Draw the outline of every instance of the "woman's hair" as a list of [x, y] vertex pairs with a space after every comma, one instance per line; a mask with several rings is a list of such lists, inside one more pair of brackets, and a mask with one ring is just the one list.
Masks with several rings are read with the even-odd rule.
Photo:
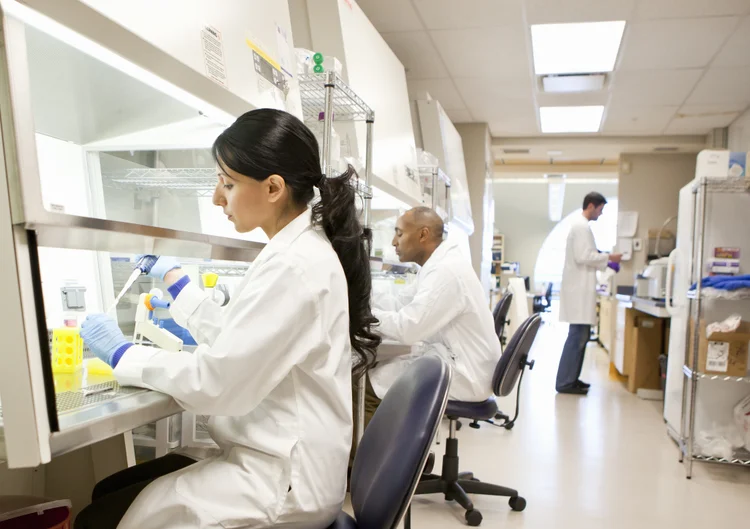
[[354, 370], [357, 377], [365, 373], [374, 363], [376, 350], [382, 340], [371, 329], [379, 322], [372, 314], [370, 304], [372, 286], [369, 259], [371, 233], [360, 224], [356, 207], [357, 192], [349, 181], [357, 174], [352, 166], [339, 177], [325, 178], [322, 174], [317, 140], [310, 130], [296, 117], [286, 112], [272, 109], [260, 109], [247, 112], [241, 116], [215, 140], [212, 153], [216, 163], [260, 182], [275, 174], [282, 177], [290, 191], [293, 204], [306, 205], [314, 199], [314, 187], [319, 187], [321, 199], [312, 206], [312, 225], [322, 227], [341, 263], [347, 280], [349, 308], [349, 331], [351, 344], [358, 357]]

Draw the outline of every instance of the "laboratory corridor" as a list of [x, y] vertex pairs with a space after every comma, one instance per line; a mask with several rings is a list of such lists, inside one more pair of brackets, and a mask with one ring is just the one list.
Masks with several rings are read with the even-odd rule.
[[[692, 481], [686, 479], [683, 467], [679, 464], [677, 447], [666, 434], [661, 402], [643, 400], [628, 392], [623, 383], [609, 378], [609, 355], [593, 342], [588, 346], [582, 379], [593, 385], [586, 397], [556, 394], [554, 387], [556, 371], [568, 325], [551, 321], [542, 325], [531, 356], [536, 362], [534, 369], [524, 376], [519, 420], [511, 431], [485, 424], [478, 430], [464, 426], [459, 433], [460, 470], [473, 471], [480, 480], [516, 488], [529, 504], [524, 512], [515, 512], [508, 508], [506, 499], [481, 496], [471, 497], [484, 516], [483, 527], [493, 528], [560, 529], [612, 529], [670, 527], [685, 529], [713, 527], [738, 528], [747, 526], [750, 474], [742, 469], [717, 465], [695, 465]], [[419, 529], [439, 529], [464, 526], [463, 510], [454, 503], [445, 502], [440, 495], [415, 496], [413, 503], [412, 527]], [[439, 467], [448, 427], [444, 421], [440, 434], [440, 444], [435, 447]], [[503, 411], [511, 412], [515, 403], [511, 398], [498, 403]]]

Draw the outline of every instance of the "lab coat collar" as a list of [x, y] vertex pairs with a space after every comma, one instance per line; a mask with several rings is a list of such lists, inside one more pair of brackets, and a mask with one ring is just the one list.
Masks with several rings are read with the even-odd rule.
[[258, 259], [269, 256], [292, 244], [295, 240], [312, 226], [312, 210], [309, 207], [294, 219], [275, 235], [264, 248], [259, 255]]
[[424, 269], [433, 266], [435, 266], [443, 260], [447, 253], [457, 246], [457, 245], [454, 241], [444, 240], [435, 250], [425, 263], [425, 265], [421, 268]]

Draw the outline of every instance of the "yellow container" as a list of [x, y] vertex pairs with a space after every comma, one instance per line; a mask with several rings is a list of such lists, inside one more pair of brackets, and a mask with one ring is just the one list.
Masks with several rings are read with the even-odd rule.
[[81, 337], [79, 328], [61, 328], [53, 330], [52, 351], [52, 367], [54, 373], [73, 373], [80, 369], [83, 363], [83, 341]]

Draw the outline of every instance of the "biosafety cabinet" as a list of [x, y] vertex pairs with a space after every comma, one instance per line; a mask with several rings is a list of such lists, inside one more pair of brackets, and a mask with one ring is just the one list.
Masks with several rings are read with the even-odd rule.
[[[0, 336], [0, 458], [9, 468], [34, 467], [63, 454], [181, 411], [178, 405], [166, 395], [136, 388], [120, 388], [102, 365], [95, 365], [75, 335], [75, 326], [89, 313], [106, 311], [132, 269], [135, 255], [147, 253], [180, 257], [187, 273], [200, 283], [204, 272], [216, 273], [227, 294], [264, 246], [263, 234], [239, 235], [210, 200], [217, 177], [209, 148], [217, 135], [241, 114], [253, 108], [251, 103], [83, 4], [73, 0], [27, 0], [23, 3], [2, 0], [2, 54], [0, 58], [0, 119], [2, 142], [0, 173]], [[134, 328], [140, 294], [164, 286], [144, 278], [131, 289], [112, 313], [126, 334]], [[279, 90], [279, 102], [297, 92], [282, 84], [296, 82], [290, 75], [269, 89]], [[153, 312], [153, 317], [168, 321], [168, 313]]]

